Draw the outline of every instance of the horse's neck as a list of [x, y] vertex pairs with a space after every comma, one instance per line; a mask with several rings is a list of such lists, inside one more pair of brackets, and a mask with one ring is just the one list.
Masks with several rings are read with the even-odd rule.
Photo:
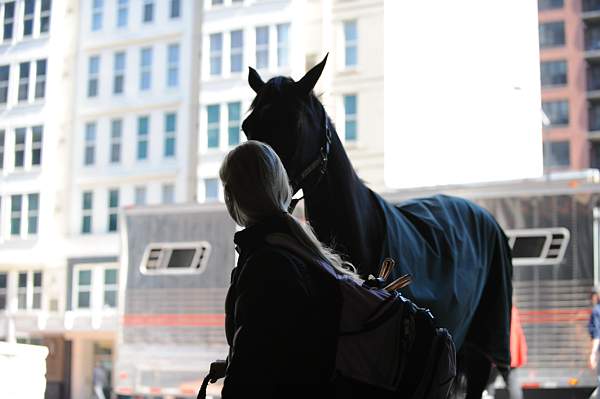
[[383, 232], [383, 224], [380, 210], [374, 195], [357, 176], [339, 139], [334, 134], [326, 174], [314, 191], [310, 192], [305, 202], [307, 217], [320, 240], [339, 252], [348, 256], [350, 261], [356, 266], [361, 274], [373, 273], [378, 269], [380, 260]]

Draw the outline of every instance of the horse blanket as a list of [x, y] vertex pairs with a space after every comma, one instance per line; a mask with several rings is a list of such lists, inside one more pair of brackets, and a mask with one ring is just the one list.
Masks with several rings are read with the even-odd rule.
[[449, 329], [458, 350], [465, 342], [480, 350], [501, 367], [510, 365], [510, 319], [512, 300], [512, 263], [507, 238], [495, 220], [486, 210], [464, 199], [442, 195], [408, 201], [396, 206], [390, 205], [376, 194], [387, 226], [382, 250], [381, 261], [387, 257], [395, 259], [396, 265], [389, 281], [408, 273], [412, 274], [413, 282], [400, 291], [419, 306], [431, 309], [439, 326]]

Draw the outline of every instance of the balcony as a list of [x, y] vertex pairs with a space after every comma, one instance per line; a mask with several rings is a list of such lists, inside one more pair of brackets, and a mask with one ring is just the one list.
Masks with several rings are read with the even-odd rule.
[[585, 57], [589, 59], [592, 58], [600, 58], [600, 21], [598, 22], [594, 22], [592, 23], [586, 22], [585, 27], [584, 35], [585, 53]]
[[585, 17], [586, 14], [591, 13], [600, 12], [600, 0], [583, 0], [582, 3], [582, 18], [586, 18]]

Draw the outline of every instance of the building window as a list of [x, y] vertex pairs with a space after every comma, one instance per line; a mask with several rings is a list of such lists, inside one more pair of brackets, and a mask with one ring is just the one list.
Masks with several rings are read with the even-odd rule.
[[88, 97], [95, 97], [98, 95], [99, 81], [100, 60], [100, 56], [90, 56], [88, 60], [88, 80], [87, 93]]
[[49, 30], [50, 25], [51, 9], [51, 0], [42, 0], [41, 4], [40, 23], [40, 33], [47, 33]]
[[122, 130], [122, 119], [113, 119], [111, 122], [111, 128], [110, 151], [110, 163], [119, 163], [121, 160], [121, 152]]
[[560, 21], [556, 22], [541, 23], [539, 26], [539, 38], [540, 48], [545, 48], [561, 46], [565, 45], [565, 38], [564, 21]]
[[563, 7], [563, 0], [538, 0], [538, 10], [558, 9]]
[[145, 23], [149, 23], [153, 21], [154, 17], [154, 0], [144, 0], [143, 9], [143, 22]]
[[211, 0], [211, 5], [214, 6], [223, 5], [223, 0]]
[[260, 27], [256, 27], [256, 68], [261, 69], [265, 69], [269, 67], [269, 26], [262, 26]]
[[140, 90], [149, 90], [151, 86], [151, 79], [152, 57], [152, 48], [143, 48], [140, 52]]
[[11, 236], [20, 236], [21, 234], [22, 207], [22, 195], [11, 195]]
[[168, 58], [167, 81], [167, 87], [177, 87], [179, 79], [179, 44], [170, 44], [168, 47]]
[[210, 46], [210, 75], [217, 76], [221, 74], [222, 68], [222, 33], [216, 33], [209, 36]]
[[101, 29], [102, 28], [103, 8], [103, 0], [93, 0], [92, 12], [92, 16], [91, 27], [92, 31], [97, 31]]
[[35, 0], [25, 0], [24, 4], [23, 27], [23, 36], [24, 38], [32, 36], [33, 32], [34, 14], [35, 8]]
[[76, 308], [81, 309], [87, 309], [91, 308], [92, 277], [92, 270], [86, 269], [88, 270], [78, 270], [77, 275], [77, 281], [75, 285], [76, 289]]
[[218, 201], [219, 199], [219, 184], [218, 179], [214, 178], [206, 178], [208, 179], [204, 179], [205, 189], [205, 201], [207, 202], [211, 202]]
[[38, 224], [39, 200], [39, 194], [28, 194], [28, 234], [33, 235], [37, 234]]
[[217, 103], [216, 105], [208, 105], [206, 109], [207, 109], [207, 148], [219, 148], [220, 122], [220, 107]]
[[167, 184], [163, 184], [161, 189], [162, 199], [162, 203], [165, 204], [173, 204], [175, 201], [175, 188], [174, 184], [168, 183]]
[[118, 288], [118, 270], [113, 268], [113, 269], [104, 269], [103, 305], [104, 308], [116, 308], [117, 304]]
[[93, 165], [95, 161], [96, 134], [96, 128], [97, 126], [95, 122], [88, 122], [85, 126], [85, 134], [84, 157], [84, 165]]
[[[4, 166], [4, 161], [5, 145], [5, 141], [6, 137], [5, 130], [0, 130], [0, 171], [3, 170]], [[0, 209], [1, 211], [1, 206]]]
[[33, 279], [32, 302], [32, 309], [38, 309], [38, 310], [42, 308], [42, 271], [33, 272]]
[[118, 225], [118, 218], [119, 196], [119, 191], [120, 190], [116, 189], [109, 190], [108, 213], [108, 231], [113, 232], [117, 231]]
[[564, 167], [570, 165], [570, 145], [568, 141], [559, 141], [555, 142], [544, 142], [544, 167]]
[[355, 141], [357, 138], [357, 95], [344, 95], [344, 117], [345, 139], [347, 141]]
[[600, 90], [600, 63], [592, 62], [588, 62], [587, 81], [587, 90]]
[[7, 41], [12, 40], [13, 36], [15, 18], [15, 2], [13, 1], [4, 3], [4, 12], [3, 35], [3, 41]]
[[142, 116], [138, 117], [137, 142], [137, 160], [144, 160], [148, 158], [148, 147], [149, 125], [149, 116]]
[[347, 67], [353, 67], [357, 65], [358, 51], [358, 37], [357, 20], [352, 20], [350, 21], [344, 21], [343, 25], [344, 35], [344, 46], [345, 50], [344, 52], [345, 58], [344, 65]]
[[119, 94], [123, 93], [124, 89], [125, 67], [126, 60], [124, 52], [117, 52], [114, 56], [114, 69], [113, 92], [115, 94]]
[[42, 153], [43, 130], [43, 126], [35, 126], [31, 128], [32, 139], [31, 156], [31, 166], [37, 166], [41, 165]]
[[165, 116], [165, 130], [164, 153], [164, 157], [174, 157], [176, 150], [176, 141], [177, 119], [177, 113], [166, 113]]
[[277, 53], [278, 67], [285, 67], [289, 66], [289, 37], [290, 23], [286, 24], [281, 24], [277, 25]]
[[18, 97], [18, 102], [28, 101], [29, 84], [30, 64], [29, 62], [19, 63], [19, 74]]
[[47, 64], [46, 59], [36, 61], [36, 74], [35, 91], [34, 96], [35, 94], [35, 99], [40, 99], [45, 97], [46, 78], [47, 70], [46, 72]]
[[7, 273], [0, 273], [0, 310], [5, 310], [7, 307], [7, 285], [8, 287], [7, 280]]
[[93, 202], [93, 193], [90, 191], [86, 191], [82, 193], [82, 213], [81, 234], [87, 234], [91, 233], [92, 229], [92, 224]]
[[16, 128], [15, 131], [14, 159], [14, 168], [23, 168], [25, 165], [25, 156], [26, 142], [27, 128]]
[[129, 0], [118, 0], [117, 19], [117, 27], [126, 27], [128, 22], [128, 16]]
[[545, 114], [548, 118], [550, 122], [550, 125], [546, 127], [554, 127], [565, 126], [569, 124], [569, 108], [567, 100], [561, 100], [559, 101], [552, 101], [542, 102], [542, 108]]
[[27, 296], [28, 276], [28, 272], [19, 272], [18, 275], [17, 299], [17, 308], [20, 310], [27, 310]]
[[170, 9], [169, 7], [170, 13], [170, 19], [179, 18], [181, 14], [181, 1], [179, 0], [171, 0], [170, 3]]
[[0, 104], [6, 104], [8, 99], [9, 79], [9, 73], [10, 69], [8, 65], [3, 65], [5, 66], [0, 66]]
[[541, 83], [542, 87], [561, 86], [567, 84], [567, 62], [564, 60], [560, 60], [558, 61], [551, 61], [541, 62], [540, 66], [541, 78]]
[[238, 73], [242, 71], [243, 67], [243, 30], [234, 30], [236, 31], [231, 31], [230, 36], [231, 51], [230, 52], [230, 69], [231, 73]]
[[227, 104], [228, 108], [228, 146], [234, 146], [240, 143], [240, 134], [241, 112], [241, 102], [233, 102]]
[[145, 205], [146, 203], [146, 197], [147, 191], [146, 187], [142, 186], [137, 186], [139, 187], [135, 187], [134, 201], [135, 205]]

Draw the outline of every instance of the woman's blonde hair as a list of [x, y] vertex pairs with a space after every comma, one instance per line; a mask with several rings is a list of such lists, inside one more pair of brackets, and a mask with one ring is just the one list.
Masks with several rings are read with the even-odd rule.
[[224, 187], [225, 202], [230, 215], [238, 225], [245, 227], [256, 223], [267, 218], [279, 215], [284, 218], [292, 234], [300, 244], [314, 255], [327, 262], [343, 273], [356, 276], [351, 270], [355, 268], [349, 263], [342, 260], [340, 256], [322, 244], [316, 237], [310, 226], [301, 222], [287, 212], [293, 195], [291, 189], [286, 171], [280, 159], [270, 146], [261, 142], [250, 140], [241, 144], [229, 152], [222, 163], [219, 174]]

